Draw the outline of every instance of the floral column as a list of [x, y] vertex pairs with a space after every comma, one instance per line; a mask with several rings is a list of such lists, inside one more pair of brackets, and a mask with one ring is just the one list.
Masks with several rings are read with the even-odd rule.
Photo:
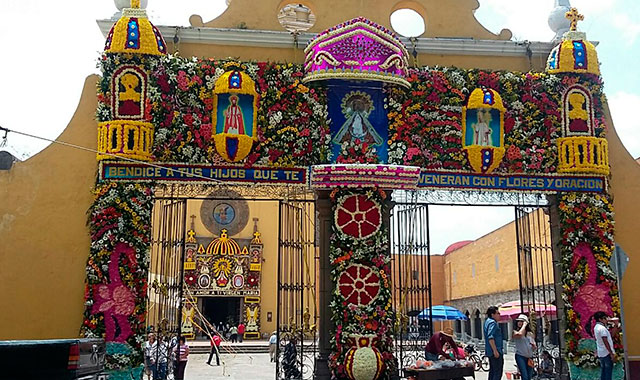
[[389, 218], [390, 189], [402, 189], [413, 188], [417, 184], [419, 168], [384, 165], [355, 165], [318, 166], [313, 168], [312, 185], [319, 189], [331, 188], [332, 217], [329, 256], [331, 267], [331, 279], [334, 285], [334, 291], [329, 305], [332, 325], [331, 352], [329, 359], [332, 373], [336, 379], [371, 380], [390, 377], [397, 372], [397, 365], [392, 351], [394, 316], [390, 281]]
[[[91, 235], [91, 244], [87, 265], [84, 320], [81, 330], [83, 337], [104, 338], [106, 344], [106, 368], [110, 379], [141, 379], [143, 372], [143, 344], [146, 334], [147, 285], [151, 231], [152, 190], [149, 185], [120, 182], [99, 181], [94, 190], [95, 199], [90, 212], [88, 224]], [[98, 123], [97, 160], [120, 160], [153, 161], [154, 126], [151, 120], [152, 105], [149, 99], [149, 74], [167, 52], [166, 43], [157, 28], [150, 23], [138, 0], [132, 0], [130, 8], [123, 9], [122, 17], [114, 24], [108, 35], [100, 62], [102, 76], [98, 88], [98, 105], [96, 116]]]
[[[599, 361], [595, 354], [596, 344], [593, 334], [595, 323], [592, 316], [598, 311], [603, 311], [611, 317], [621, 318], [617, 278], [610, 265], [614, 248], [614, 232], [612, 200], [609, 194], [563, 193], [558, 200], [558, 210], [561, 238], [560, 244], [562, 272], [563, 300], [565, 308], [566, 328], [565, 332], [566, 354], [572, 379], [587, 379], [598, 378], [600, 374]], [[558, 155], [558, 173], [583, 173], [609, 176], [608, 147], [605, 136], [606, 128], [603, 107], [604, 99], [598, 61], [595, 46], [586, 39], [586, 34], [577, 30], [577, 22], [583, 18], [573, 7], [565, 16], [571, 21], [571, 29], [565, 33], [562, 40], [550, 53], [547, 64], [547, 72], [558, 75], [562, 84], [562, 131], [562, 137], [557, 139]], [[620, 330], [611, 329], [616, 353], [623, 354], [622, 335]], [[614, 365], [614, 379], [624, 378], [624, 370], [620, 362]]]

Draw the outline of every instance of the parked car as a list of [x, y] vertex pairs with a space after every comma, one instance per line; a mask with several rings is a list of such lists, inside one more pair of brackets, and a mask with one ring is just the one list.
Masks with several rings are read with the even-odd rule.
[[105, 342], [101, 339], [56, 339], [54, 340], [22, 340], [0, 341], [0, 379], [14, 380], [33, 379], [87, 380], [105, 380], [109, 377], [104, 373], [105, 357]]

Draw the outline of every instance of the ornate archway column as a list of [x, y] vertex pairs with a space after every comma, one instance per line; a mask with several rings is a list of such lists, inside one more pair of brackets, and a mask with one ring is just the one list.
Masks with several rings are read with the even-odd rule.
[[314, 167], [312, 171], [312, 185], [317, 191], [316, 203], [320, 244], [320, 267], [319, 290], [320, 318], [319, 354], [316, 360], [315, 379], [328, 379], [375, 380], [381, 377], [392, 377], [397, 374], [397, 365], [392, 351], [394, 326], [396, 321], [392, 305], [390, 238], [389, 231], [390, 208], [393, 204], [390, 192], [395, 189], [411, 189], [417, 187], [420, 168], [377, 164], [350, 164], [346, 165], [327, 165]]
[[327, 380], [331, 379], [331, 372], [329, 368], [329, 356], [331, 352], [331, 348], [330, 343], [331, 333], [334, 329], [330, 317], [331, 313], [329, 305], [334, 288], [331, 278], [330, 243], [332, 216], [332, 204], [330, 198], [330, 191], [316, 191], [316, 223], [319, 241], [319, 255], [320, 259], [319, 266], [318, 297], [319, 305], [319, 327], [318, 354], [315, 360], [315, 366], [314, 379], [321, 380]]

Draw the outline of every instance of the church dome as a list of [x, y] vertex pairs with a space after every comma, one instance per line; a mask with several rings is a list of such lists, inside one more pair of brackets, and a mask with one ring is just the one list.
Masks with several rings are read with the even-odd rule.
[[228, 237], [228, 231], [222, 228], [220, 237], [213, 240], [208, 246], [206, 250], [206, 254], [210, 255], [233, 256], [241, 254], [241, 249], [236, 241]]
[[114, 24], [109, 33], [105, 45], [105, 53], [125, 53], [155, 55], [163, 55], [167, 53], [167, 48], [166, 43], [159, 30], [149, 21], [145, 10], [140, 8], [140, 0], [131, 0], [131, 8], [124, 8], [120, 19]]
[[583, 19], [583, 16], [579, 14], [574, 7], [566, 14], [566, 18], [570, 20], [571, 24], [570, 30], [564, 34], [562, 40], [557, 46], [553, 48], [548, 58], [546, 69], [549, 73], [587, 73], [600, 75], [599, 64], [595, 46], [586, 39], [586, 33], [577, 31], [577, 21]]

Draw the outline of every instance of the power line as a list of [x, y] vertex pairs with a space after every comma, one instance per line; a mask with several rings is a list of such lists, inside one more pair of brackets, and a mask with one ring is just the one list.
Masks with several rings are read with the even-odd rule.
[[98, 154], [109, 156], [119, 160], [122, 160], [157, 168], [164, 169], [170, 169], [175, 172], [192, 177], [200, 178], [209, 181], [219, 183], [223, 182], [223, 181], [216, 179], [185, 171], [180, 169], [170, 168], [160, 165], [117, 155], [112, 153], [100, 152], [94, 149], [66, 142], [51, 139], [23, 132], [13, 130], [0, 126], [0, 131], [4, 132], [3, 141], [6, 141], [8, 133], [14, 133], [20, 135], [53, 143], [59, 144], [63, 146], [69, 147]]

